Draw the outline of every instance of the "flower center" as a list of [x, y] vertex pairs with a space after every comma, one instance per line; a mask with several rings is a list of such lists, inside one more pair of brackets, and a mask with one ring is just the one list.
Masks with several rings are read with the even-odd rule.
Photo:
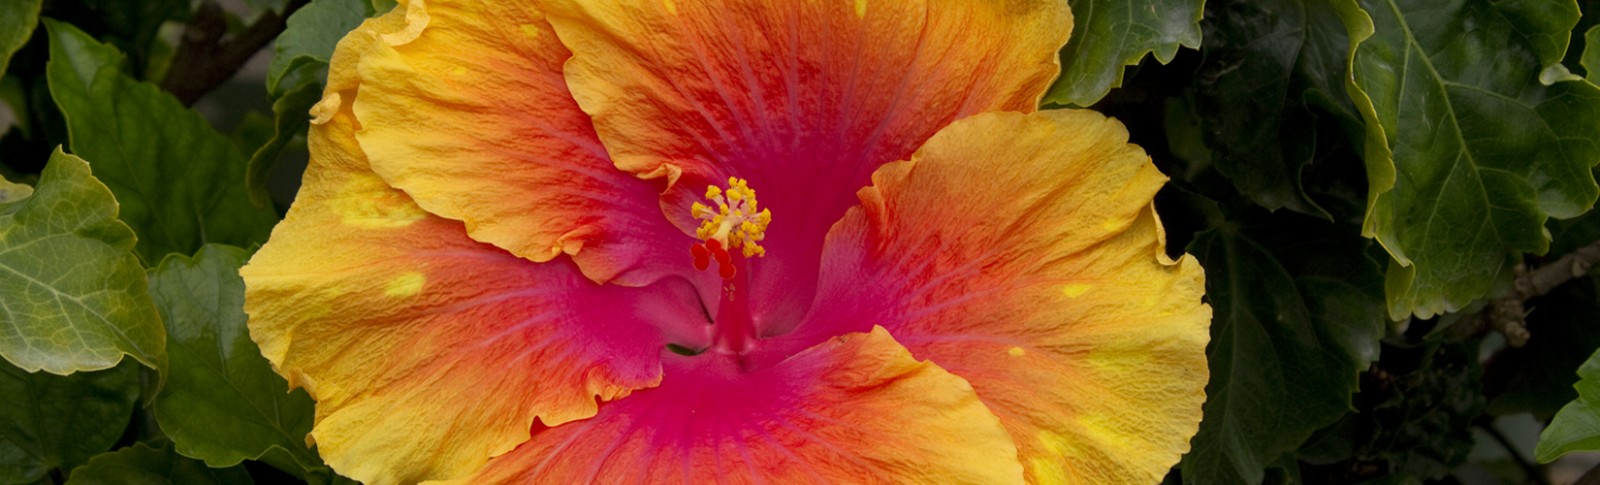
[[765, 256], [765, 248], [759, 245], [772, 218], [769, 210], [759, 208], [756, 194], [742, 178], [730, 177], [726, 189], [715, 186], [707, 187], [705, 198], [716, 207], [696, 202], [691, 208], [693, 217], [702, 221], [695, 234], [703, 241], [691, 247], [694, 264], [698, 270], [707, 270], [715, 260], [718, 273], [724, 280], [715, 326], [714, 347], [724, 353], [743, 354], [750, 346], [756, 334], [748, 303], [747, 276], [740, 271], [731, 251], [736, 250], [746, 258]]

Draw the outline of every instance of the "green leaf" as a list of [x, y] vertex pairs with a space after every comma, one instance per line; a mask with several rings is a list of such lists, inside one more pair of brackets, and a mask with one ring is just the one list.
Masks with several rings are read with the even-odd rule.
[[18, 201], [29, 197], [33, 194], [34, 190], [31, 186], [23, 184], [11, 182], [0, 176], [0, 204]]
[[1517, 252], [1544, 253], [1549, 238], [1543, 227], [1548, 217], [1568, 218], [1590, 209], [1600, 191], [1589, 169], [1600, 160], [1600, 88], [1583, 80], [1541, 83], [1541, 74], [1557, 67], [1579, 15], [1574, 1], [1516, 2], [1401, 0], [1336, 0], [1336, 6], [1352, 35], [1350, 93], [1367, 124], [1365, 158], [1370, 186], [1363, 233], [1378, 240], [1393, 257], [1386, 283], [1390, 316], [1398, 320], [1413, 314], [1424, 318], [1460, 309], [1486, 294]]
[[289, 384], [275, 372], [250, 337], [243, 308], [244, 284], [237, 272], [249, 256], [245, 250], [227, 246], [206, 245], [192, 259], [181, 255], [171, 255], [150, 273], [152, 295], [167, 324], [171, 365], [168, 382], [154, 402], [154, 411], [163, 429], [183, 455], [198, 458], [215, 467], [229, 467], [248, 459], [264, 461], [296, 476], [304, 476], [306, 470], [326, 468], [316, 454], [307, 448], [305, 440], [311, 429], [314, 401], [302, 390], [289, 391]]
[[1548, 463], [1570, 452], [1600, 450], [1600, 350], [1585, 361], [1577, 372], [1580, 379], [1574, 386], [1579, 396], [1560, 410], [1541, 435], [1535, 451], [1536, 459], [1542, 463]]
[[108, 370], [80, 373], [65, 377], [44, 373], [29, 373], [12, 366], [0, 364], [0, 395], [7, 396], [0, 400], [0, 483], [27, 483], [40, 480], [52, 469], [70, 469], [113, 446], [130, 420], [139, 391], [137, 366], [129, 363]]
[[160, 78], [151, 69], [162, 70], [161, 62], [152, 58], [161, 56], [160, 50], [167, 49], [161, 35], [163, 25], [174, 26], [179, 22], [186, 22], [191, 16], [191, 0], [51, 0], [45, 3], [42, 15], [63, 23], [71, 24], [90, 33], [92, 37], [115, 46], [120, 51], [132, 57], [130, 67], [136, 77], [158, 82]]
[[142, 268], [132, 252], [135, 237], [129, 227], [117, 219], [117, 203], [110, 191], [93, 177], [86, 161], [56, 150], [43, 172], [33, 195], [0, 204], [0, 296], [0, 357], [30, 372], [42, 370], [63, 375], [78, 371], [113, 368], [126, 354], [152, 368], [165, 368], [165, 336], [158, 313], [150, 301]]
[[45, 20], [50, 40], [50, 60], [47, 66], [49, 89], [65, 118], [73, 151], [94, 163], [95, 171], [122, 203], [122, 217], [139, 235], [138, 252], [150, 265], [169, 253], [190, 254], [209, 241], [245, 246], [264, 242], [276, 217], [272, 211], [251, 205], [244, 182], [246, 160], [229, 138], [215, 131], [206, 121], [155, 86], [133, 80], [119, 71], [123, 56], [112, 47], [97, 42], [71, 25]]
[[270, 202], [266, 184], [267, 177], [285, 146], [296, 137], [304, 134], [309, 124], [309, 111], [321, 98], [323, 80], [326, 76], [326, 68], [338, 41], [365, 19], [370, 5], [364, 0], [317, 0], [296, 11], [288, 18], [286, 30], [276, 40], [275, 55], [269, 68], [267, 86], [273, 102], [275, 132], [267, 142], [256, 149], [248, 161], [247, 184], [252, 202], [266, 208]]
[[[1207, 145], [1214, 149], [1216, 167], [1244, 194], [1268, 209], [1284, 208], [1326, 219], [1332, 216], [1307, 194], [1303, 181], [1316, 153], [1329, 149], [1318, 142], [1318, 118], [1330, 117], [1355, 127], [1360, 118], [1343, 90], [1349, 43], [1344, 25], [1326, 0], [1246, 0], [1211, 4], [1205, 24], [1205, 57], [1194, 78], [1199, 115], [1204, 123]], [[1344, 137], [1335, 123], [1334, 137]], [[1342, 158], [1328, 163], [1344, 163]]]
[[203, 463], [177, 455], [170, 444], [155, 448], [143, 443], [136, 443], [131, 446], [94, 457], [84, 466], [73, 470], [66, 484], [71, 485], [225, 485], [253, 483], [249, 474], [243, 467], [221, 468], [209, 468]]
[[1377, 263], [1366, 256], [1367, 243], [1328, 224], [1286, 214], [1266, 219], [1252, 218], [1246, 226], [1234, 221], [1198, 234], [1188, 249], [1207, 269], [1207, 296], [1213, 306], [1212, 341], [1208, 353], [1211, 374], [1201, 426], [1181, 464], [1184, 482], [1208, 484], [1261, 483], [1266, 468], [1307, 441], [1313, 432], [1337, 420], [1350, 407], [1350, 396], [1357, 388], [1357, 376], [1378, 355], [1378, 343], [1386, 329]]
[[0, 75], [4, 75], [7, 71], [7, 67], [11, 56], [26, 43], [37, 25], [42, 2], [42, 0], [0, 0]]
[[1586, 79], [1591, 83], [1600, 83], [1600, 25], [1596, 25], [1588, 30], [1585, 34], [1585, 45], [1580, 62], [1586, 72]]
[[369, 16], [374, 16], [388, 12], [397, 6], [396, 0], [371, 0], [368, 12]]
[[280, 95], [273, 103], [274, 119], [274, 132], [271, 138], [255, 150], [248, 163], [246, 179], [252, 201], [259, 206], [267, 206], [271, 203], [267, 189], [267, 178], [285, 146], [296, 136], [306, 133], [310, 120], [309, 110], [321, 99], [322, 87], [320, 83], [305, 83]]
[[[316, 0], [298, 10], [287, 19], [285, 31], [277, 38], [275, 49], [275, 55], [269, 67], [267, 79], [268, 91], [276, 96], [286, 91], [298, 89], [304, 82], [320, 82], [321, 75], [289, 76], [303, 65], [318, 66], [313, 72], [317, 72], [329, 62], [337, 42], [366, 18], [367, 3], [362, 0]], [[283, 84], [285, 77], [297, 80], [287, 85]]]
[[1061, 53], [1062, 72], [1044, 98], [1045, 102], [1063, 105], [1090, 106], [1102, 98], [1113, 88], [1121, 85], [1125, 66], [1137, 65], [1148, 53], [1164, 64], [1171, 61], [1180, 45], [1190, 48], [1199, 48], [1201, 40], [1200, 22], [1204, 8], [1204, 0], [1070, 0], [1074, 24], [1070, 40]]

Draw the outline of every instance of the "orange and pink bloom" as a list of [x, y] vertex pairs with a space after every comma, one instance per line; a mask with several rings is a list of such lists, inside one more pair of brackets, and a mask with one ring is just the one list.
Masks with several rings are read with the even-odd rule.
[[1035, 111], [1073, 24], [1064, 0], [650, 0], [408, 1], [340, 41], [310, 133], [311, 163], [290, 214], [244, 270], [251, 334], [278, 371], [318, 400], [312, 440], [338, 473], [376, 484], [460, 479], [467, 483], [684, 482], [1155, 483], [1186, 449], [1202, 414], [1210, 308], [1202, 303], [1203, 273], [1193, 258], [1168, 259], [1151, 199], [1165, 180], [1119, 123], [1087, 110]]

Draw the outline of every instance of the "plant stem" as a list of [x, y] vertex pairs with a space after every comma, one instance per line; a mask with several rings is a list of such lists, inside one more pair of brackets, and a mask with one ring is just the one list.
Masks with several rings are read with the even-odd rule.
[[226, 14], [214, 0], [206, 0], [200, 4], [193, 21], [186, 27], [167, 76], [161, 82], [161, 87], [175, 96], [186, 106], [191, 105], [202, 96], [228, 80], [254, 55], [278, 36], [286, 26], [286, 18], [293, 12], [307, 4], [310, 0], [290, 0], [281, 14], [269, 11], [262, 13], [255, 22], [233, 36], [225, 38], [227, 27]]

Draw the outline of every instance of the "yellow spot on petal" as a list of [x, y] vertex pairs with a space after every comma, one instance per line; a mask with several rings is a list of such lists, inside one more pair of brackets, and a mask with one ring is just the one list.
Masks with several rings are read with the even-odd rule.
[[519, 26], [524, 35], [536, 39], [543, 37], [545, 31], [539, 24], [521, 24]]
[[1040, 445], [1047, 452], [1054, 455], [1062, 456], [1070, 454], [1073, 448], [1073, 444], [1071, 440], [1059, 433], [1049, 430], [1039, 430], [1037, 438]]
[[1058, 433], [1048, 430], [1040, 430], [1037, 437], [1040, 446], [1046, 452], [1044, 456], [1037, 456], [1029, 459], [1026, 465], [1037, 483], [1046, 484], [1067, 484], [1063, 457], [1075, 456], [1074, 447], [1070, 439]]
[[421, 272], [409, 271], [391, 280], [387, 285], [385, 289], [386, 295], [394, 297], [406, 297], [414, 295], [420, 292], [427, 278]]
[[1088, 292], [1093, 286], [1089, 284], [1079, 283], [1072, 283], [1074, 284], [1069, 284], [1063, 287], [1063, 294], [1070, 298], [1076, 298]]
[[407, 196], [401, 192], [388, 186], [384, 181], [374, 174], [353, 175], [328, 202], [334, 213], [340, 215], [342, 223], [363, 228], [396, 228], [408, 226], [426, 217], [426, 213]]
[[1103, 230], [1109, 232], [1118, 232], [1127, 226], [1127, 222], [1123, 220], [1114, 218], [1104, 220], [1101, 225]]
[[854, 5], [854, 9], [855, 13], [858, 18], [864, 18], [866, 13], [867, 5], [867, 0], [855, 0]]
[[1007, 352], [1010, 356], [1015, 357], [1020, 357], [1025, 356], [1026, 352], [1022, 347], [1013, 347], [1009, 348]]
[[462, 76], [467, 74], [468, 70], [463, 66], [455, 66], [452, 70], [452, 74], [456, 76]]
[[1044, 485], [1063, 485], [1067, 483], [1065, 477], [1066, 475], [1063, 463], [1057, 458], [1051, 457], [1036, 457], [1029, 459], [1028, 468], [1032, 475], [1036, 483]]
[[1134, 451], [1128, 448], [1131, 443], [1127, 434], [1113, 418], [1103, 415], [1083, 415], [1078, 417], [1077, 421], [1084, 431], [1084, 434], [1094, 441], [1100, 443], [1101, 449], [1107, 451], [1110, 456], [1135, 456], [1127, 454]]
[[668, 13], [674, 15], [678, 14], [676, 6], [673, 0], [663, 0], [663, 4]]

